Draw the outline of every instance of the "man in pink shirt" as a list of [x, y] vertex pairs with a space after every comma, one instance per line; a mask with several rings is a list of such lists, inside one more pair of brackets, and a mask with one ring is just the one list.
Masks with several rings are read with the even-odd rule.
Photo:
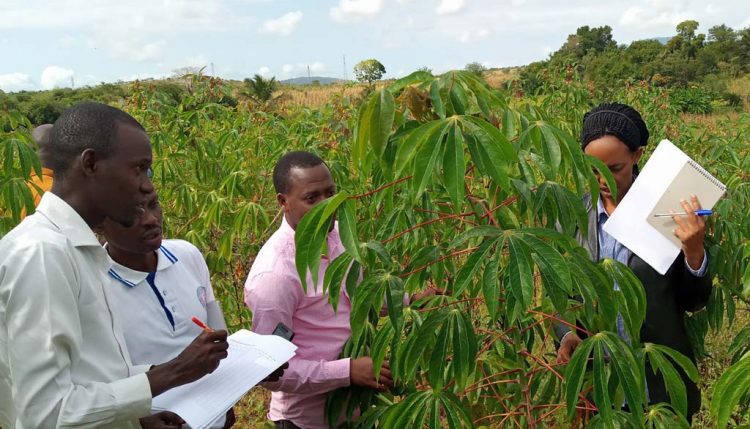
[[330, 171], [322, 159], [309, 152], [290, 152], [280, 159], [274, 168], [273, 179], [278, 201], [284, 213], [281, 226], [262, 247], [254, 262], [245, 285], [245, 302], [253, 314], [253, 331], [262, 334], [271, 334], [280, 321], [295, 332], [294, 342], [298, 347], [296, 356], [289, 361], [289, 367], [278, 381], [263, 384], [273, 392], [268, 416], [278, 428], [327, 429], [324, 412], [327, 393], [338, 388], [353, 385], [383, 390], [393, 387], [388, 361], [383, 363], [379, 380], [375, 380], [372, 359], [368, 357], [339, 359], [344, 345], [351, 335], [350, 320], [351, 303], [345, 287], [341, 287], [338, 311], [334, 311], [321, 287], [326, 269], [331, 262], [344, 251], [337, 226], [333, 225], [328, 237], [327, 255], [322, 257], [317, 289], [308, 274], [308, 291], [304, 292], [295, 266], [295, 228], [300, 220], [314, 205], [335, 194], [336, 189]]

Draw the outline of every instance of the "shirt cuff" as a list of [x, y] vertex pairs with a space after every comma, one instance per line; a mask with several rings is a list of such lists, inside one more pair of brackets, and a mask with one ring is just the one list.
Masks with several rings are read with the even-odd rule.
[[568, 335], [573, 333], [573, 330], [570, 330], [564, 334], [560, 339], [560, 342], [561, 344]]
[[342, 387], [346, 387], [350, 386], [351, 379], [350, 374], [350, 370], [351, 358], [346, 358], [328, 362], [326, 365], [326, 374], [328, 379], [337, 381], [335, 388]]
[[137, 419], [151, 415], [152, 396], [150, 384], [147, 375], [143, 373], [137, 375], [110, 383], [115, 399], [117, 406], [117, 420], [124, 420]]
[[706, 275], [707, 269], [707, 265], [708, 259], [706, 253], [704, 248], [704, 251], [703, 260], [699, 269], [697, 270], [692, 269], [688, 263], [686, 256], [685, 259], [685, 265], [689, 271], [693, 276], [699, 277], [703, 277]]

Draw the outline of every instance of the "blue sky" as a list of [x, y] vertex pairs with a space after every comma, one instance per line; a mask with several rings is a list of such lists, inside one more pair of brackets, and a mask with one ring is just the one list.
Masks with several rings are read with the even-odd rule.
[[722, 22], [736, 29], [750, 27], [750, 0], [583, 0], [561, 1], [523, 0], [91, 0], [0, 0], [0, 90], [9, 91], [46, 89], [171, 75], [175, 69], [206, 66], [208, 72], [226, 78], [241, 79], [257, 73], [282, 79], [306, 75], [308, 66], [314, 76], [344, 77], [344, 55], [349, 79], [353, 65], [366, 58], [377, 58], [387, 67], [386, 77], [399, 77], [425, 65], [437, 73], [466, 66], [469, 62], [478, 61], [489, 67], [521, 65], [545, 58], [581, 25], [611, 25], [617, 42], [626, 43], [638, 39], [674, 35], [674, 25], [688, 18], [701, 22], [700, 32]]

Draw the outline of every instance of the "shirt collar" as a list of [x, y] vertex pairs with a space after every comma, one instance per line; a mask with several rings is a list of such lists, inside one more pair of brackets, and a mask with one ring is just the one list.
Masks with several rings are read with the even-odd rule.
[[[128, 287], [134, 287], [146, 279], [149, 273], [135, 270], [120, 264], [113, 260], [112, 261], [112, 267], [109, 269], [108, 274], [117, 281]], [[156, 251], [157, 257], [157, 272], [161, 271], [175, 264], [178, 260], [174, 254], [163, 245]]]
[[601, 223], [605, 221], [609, 218], [609, 214], [607, 213], [602, 200], [600, 197], [597, 202], [597, 218], [600, 224]]
[[41, 214], [46, 217], [49, 221], [62, 231], [74, 247], [80, 247], [91, 246], [102, 247], [90, 227], [78, 213], [65, 201], [58, 196], [51, 192], [46, 192], [42, 197], [36, 212]]

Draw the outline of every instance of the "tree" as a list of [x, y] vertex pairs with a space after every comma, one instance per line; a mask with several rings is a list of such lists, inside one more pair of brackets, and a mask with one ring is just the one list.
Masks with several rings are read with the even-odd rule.
[[384, 65], [375, 59], [369, 59], [358, 62], [355, 66], [353, 70], [356, 79], [361, 82], [367, 82], [371, 86], [374, 81], [381, 79], [386, 72]]
[[256, 73], [252, 79], [248, 78], [244, 79], [245, 89], [245, 93], [250, 97], [262, 102], [266, 102], [272, 99], [273, 93], [278, 88], [278, 83], [274, 77], [267, 79]]
[[612, 35], [612, 28], [609, 26], [596, 27], [582, 26], [577, 29], [575, 34], [569, 35], [566, 42], [552, 57], [557, 57], [571, 55], [579, 59], [583, 58], [586, 54], [592, 51], [596, 53], [600, 53], [606, 50], [616, 48], [617, 44]]
[[487, 71], [487, 68], [482, 64], [478, 62], [471, 62], [466, 65], [464, 69], [468, 72], [472, 73], [480, 77]]

